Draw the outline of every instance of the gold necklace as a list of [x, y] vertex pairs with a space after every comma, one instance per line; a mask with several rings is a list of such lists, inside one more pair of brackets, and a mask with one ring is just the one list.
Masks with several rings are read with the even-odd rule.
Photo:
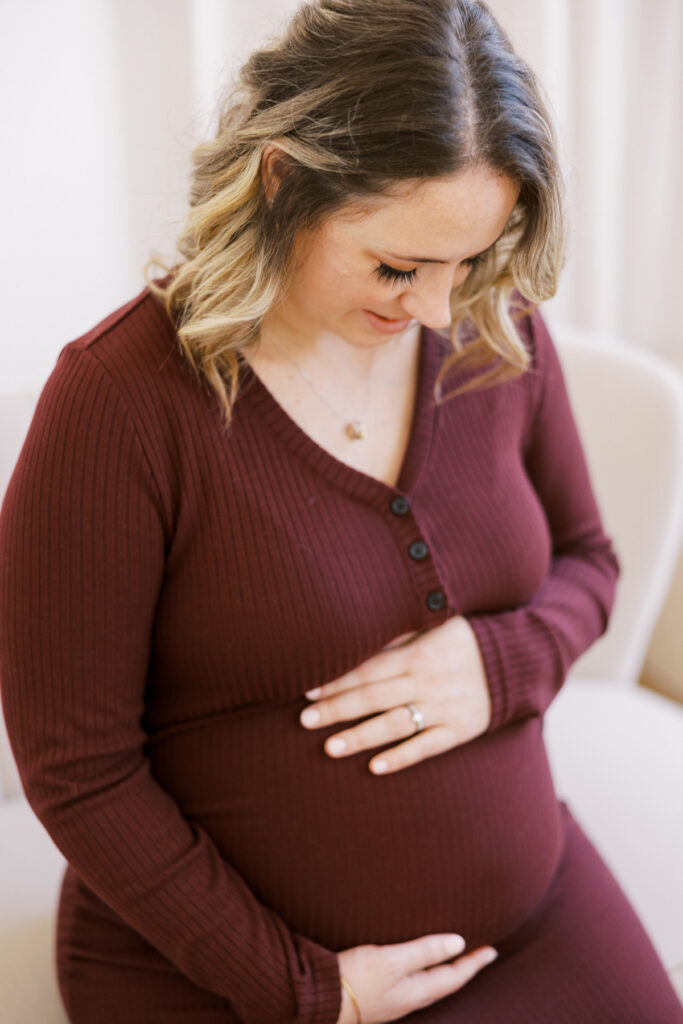
[[[347, 436], [352, 440], [360, 440], [366, 438], [366, 425], [362, 419], [356, 419], [348, 420], [346, 416], [342, 415], [319, 390], [309, 376], [290, 355], [275, 342], [274, 339], [270, 339], [275, 346], [294, 366], [315, 392], [325, 403], [330, 409], [344, 424], [344, 430]], [[371, 375], [368, 375], [367, 380], [368, 387], [367, 388], [366, 399], [370, 389]]]

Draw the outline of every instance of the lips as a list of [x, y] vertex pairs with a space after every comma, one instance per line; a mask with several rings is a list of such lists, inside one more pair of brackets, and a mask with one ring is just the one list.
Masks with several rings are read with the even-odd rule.
[[409, 318], [403, 317], [395, 318], [391, 317], [387, 317], [374, 311], [370, 310], [368, 311], [371, 312], [375, 315], [379, 317], [389, 323], [401, 323], [405, 322]]
[[389, 319], [364, 308], [363, 312], [368, 322], [373, 329], [381, 334], [390, 335], [395, 335], [407, 329], [412, 321], [408, 319], [399, 320]]

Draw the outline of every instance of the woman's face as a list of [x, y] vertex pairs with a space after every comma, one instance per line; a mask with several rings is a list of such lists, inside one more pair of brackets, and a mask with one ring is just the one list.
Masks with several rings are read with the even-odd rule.
[[[383, 345], [419, 324], [439, 330], [450, 325], [449, 294], [471, 273], [468, 261], [490, 247], [502, 233], [519, 195], [517, 183], [485, 167], [448, 177], [424, 181], [400, 198], [382, 198], [381, 202], [366, 209], [362, 218], [336, 215], [309, 237], [300, 252], [302, 258], [291, 288], [282, 304], [266, 320], [264, 326], [293, 349], [334, 345], [341, 340], [360, 350]], [[384, 333], [365, 311], [403, 323], [389, 326], [392, 333]]]

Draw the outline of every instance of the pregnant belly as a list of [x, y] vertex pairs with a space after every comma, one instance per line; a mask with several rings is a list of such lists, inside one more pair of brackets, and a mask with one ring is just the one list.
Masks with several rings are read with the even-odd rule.
[[155, 777], [173, 794], [187, 818], [207, 830], [226, 860], [240, 873], [258, 899], [277, 912], [294, 930], [335, 951], [360, 944], [398, 942], [433, 932], [458, 931], [471, 946], [499, 941], [522, 924], [543, 895], [560, 859], [562, 842], [561, 820], [538, 717], [524, 720], [396, 773], [377, 778], [366, 767], [375, 750], [333, 761], [322, 750], [323, 740], [341, 726], [311, 733], [297, 723], [304, 701], [292, 704], [215, 717], [153, 739], [149, 750]]

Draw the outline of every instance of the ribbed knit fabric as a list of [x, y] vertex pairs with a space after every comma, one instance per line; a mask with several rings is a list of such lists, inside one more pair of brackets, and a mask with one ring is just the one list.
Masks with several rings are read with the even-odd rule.
[[[321, 448], [292, 420], [246, 364], [231, 431], [225, 436], [215, 398], [189, 372], [166, 314], [146, 290], [62, 351], [44, 387], [0, 513], [0, 676], [6, 721], [26, 794], [35, 812], [69, 861], [61, 897], [57, 957], [62, 996], [74, 1024], [195, 1021], [253, 1024], [335, 1024], [342, 998], [335, 952], [358, 944], [400, 942], [432, 932], [459, 931], [469, 945], [498, 944], [502, 956], [466, 989], [410, 1018], [435, 1023], [677, 1021], [675, 998], [653, 948], [611, 876], [555, 794], [542, 737], [542, 717], [573, 662], [607, 627], [620, 565], [600, 519], [555, 349], [538, 311], [519, 330], [534, 357], [534, 369], [515, 381], [434, 404], [433, 385], [445, 348], [437, 333], [422, 330], [417, 398], [409, 444], [396, 489], [349, 467]], [[456, 613], [468, 616], [482, 649], [494, 714], [485, 735], [401, 772], [377, 778], [366, 767], [374, 751], [336, 761], [324, 755], [323, 740], [340, 726], [310, 733], [297, 721], [308, 689], [346, 673], [403, 633], [438, 625]], [[562, 947], [548, 939], [555, 976], [546, 1017], [527, 1015], [524, 986], [545, 961], [541, 925], [563, 936], [557, 889], [569, 907], [574, 885], [619, 926], [630, 957], [586, 982], [562, 976]], [[631, 1009], [647, 993], [648, 1018], [606, 1014], [604, 979], [614, 971]], [[534, 949], [527, 972], [505, 966], [506, 942], [512, 959]], [[415, 557], [414, 541], [427, 544], [427, 557]]]

